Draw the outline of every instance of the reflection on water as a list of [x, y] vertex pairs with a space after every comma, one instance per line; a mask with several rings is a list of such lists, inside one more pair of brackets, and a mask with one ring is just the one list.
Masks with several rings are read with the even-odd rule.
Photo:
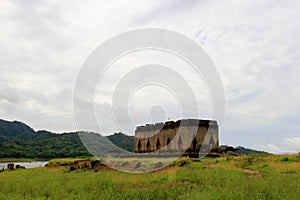
[[0, 163], [0, 169], [4, 168], [5, 169], [7, 168], [7, 164], [10, 163], [12, 163], [16, 165], [14, 166], [19, 165], [24, 166], [26, 168], [30, 168], [41, 167], [46, 166], [44, 165], [48, 163], [48, 161], [34, 161], [32, 162], [6, 162]]

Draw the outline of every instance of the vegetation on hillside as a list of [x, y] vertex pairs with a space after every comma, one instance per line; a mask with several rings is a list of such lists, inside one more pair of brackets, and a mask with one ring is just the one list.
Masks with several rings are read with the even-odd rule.
[[[236, 153], [240, 155], [258, 154], [268, 154], [267, 152], [255, 150], [247, 148], [241, 146], [237, 146], [236, 148], [235, 146]], [[219, 147], [223, 150], [229, 147], [232, 147], [227, 145], [226, 145], [222, 145]]]
[[[9, 122], [4, 120], [0, 120], [0, 158], [31, 158], [46, 159], [55, 158], [76, 157], [80, 157], [91, 156], [90, 154], [83, 145], [78, 135], [78, 132], [65, 133], [61, 134], [57, 134], [47, 131], [35, 131], [30, 127], [24, 123], [15, 121], [13, 122]], [[119, 133], [107, 137], [114, 143], [122, 148], [126, 150], [133, 151], [133, 136], [129, 136]], [[94, 133], [84, 132], [87, 134], [96, 134]]]

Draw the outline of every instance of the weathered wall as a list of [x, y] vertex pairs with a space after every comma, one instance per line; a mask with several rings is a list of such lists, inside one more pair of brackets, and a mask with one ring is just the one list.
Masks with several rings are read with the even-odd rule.
[[219, 147], [218, 134], [218, 126], [216, 121], [209, 120], [187, 119], [183, 120], [179, 120], [175, 122], [171, 121], [165, 123], [149, 124], [145, 126], [140, 126], [136, 128], [135, 134], [134, 151], [137, 153], [141, 153], [154, 151], [159, 150], [168, 152], [184, 150], [187, 149], [187, 151], [192, 152], [196, 152], [200, 150], [200, 149], [204, 150], [212, 146], [214, 150]]

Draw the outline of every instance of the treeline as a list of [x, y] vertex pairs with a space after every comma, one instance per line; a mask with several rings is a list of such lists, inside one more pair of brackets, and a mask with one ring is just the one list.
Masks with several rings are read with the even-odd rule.
[[[0, 120], [0, 158], [24, 158], [47, 159], [54, 158], [77, 157], [84, 157], [91, 156], [82, 143], [79, 136], [77, 132], [58, 134], [46, 131], [35, 131], [30, 127], [24, 123], [15, 121], [13, 122], [9, 122], [4, 120]], [[133, 151], [134, 136], [127, 136], [121, 133], [117, 133], [108, 137], [113, 143], [122, 148], [129, 151]], [[89, 134], [95, 134], [94, 132]]]
[[[240, 146], [238, 146], [234, 148], [236, 153], [240, 155], [258, 154], [268, 154], [268, 152], [260, 151], [247, 148]], [[233, 147], [226, 145], [222, 145], [219, 147], [223, 150], [227, 149], [229, 147], [233, 148]]]
[[32, 140], [11, 140], [0, 144], [0, 158], [37, 158], [41, 159], [58, 158], [71, 157], [90, 156], [89, 152], [85, 148], [82, 144], [77, 134], [75, 133], [69, 133], [71, 134], [56, 135], [52, 138], [48, 138], [44, 139], [43, 138]]

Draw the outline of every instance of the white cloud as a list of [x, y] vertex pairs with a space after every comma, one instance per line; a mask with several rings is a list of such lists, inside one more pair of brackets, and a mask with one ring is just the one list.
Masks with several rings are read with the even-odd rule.
[[[216, 65], [221, 75], [226, 90], [227, 110], [226, 126], [220, 140], [238, 145], [252, 146], [258, 143], [257, 138], [262, 138], [262, 144], [267, 144], [266, 148], [275, 152], [296, 150], [299, 143], [295, 143], [300, 133], [299, 120], [300, 84], [299, 73], [300, 55], [299, 51], [300, 43], [299, 36], [300, 29], [298, 20], [300, 16], [298, 1], [247, 1], [242, 4], [229, 0], [224, 2], [214, 1], [129, 1], [98, 1], [94, 0], [87, 3], [79, 0], [71, 1], [16, 1], [2, 0], [0, 4], [0, 85], [0, 118], [9, 119], [19, 119], [32, 125], [37, 129], [47, 129], [56, 131], [71, 130], [75, 128], [72, 117], [72, 92], [77, 73], [87, 56], [102, 42], [118, 33], [136, 28], [150, 27], [167, 28], [183, 33], [193, 39], [205, 49]], [[210, 110], [201, 106], [209, 107], [205, 98], [199, 98], [200, 105], [198, 109]], [[183, 74], [191, 80], [196, 80], [189, 72], [183, 70]], [[103, 110], [107, 111], [108, 105], [102, 102]], [[114, 79], [119, 71], [109, 77]], [[105, 90], [110, 92], [111, 85]], [[195, 88], [198, 95], [200, 88]]]
[[261, 144], [253, 145], [252, 148], [255, 149], [265, 151], [271, 153], [277, 154], [290, 153], [296, 153], [300, 152], [300, 138], [298, 137], [294, 137], [292, 138], [284, 138], [281, 140], [283, 141], [278, 144]]
[[296, 137], [292, 138], [284, 138], [284, 141], [283, 141], [287, 146], [288, 149], [290, 149], [295, 152], [300, 152], [300, 137]]
[[276, 145], [272, 144], [264, 144], [262, 145], [255, 145], [250, 148], [252, 148], [256, 150], [264, 151], [267, 152], [275, 154], [279, 154], [284, 153], [282, 149]]

